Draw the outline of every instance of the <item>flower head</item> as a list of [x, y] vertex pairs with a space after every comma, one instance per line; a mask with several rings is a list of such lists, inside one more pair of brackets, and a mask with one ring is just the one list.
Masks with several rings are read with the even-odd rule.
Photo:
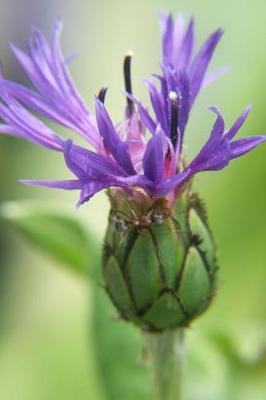
[[[194, 50], [195, 35], [193, 19], [186, 27], [180, 15], [175, 22], [171, 15], [161, 15], [162, 37], [162, 49], [161, 74], [154, 75], [159, 81], [159, 87], [149, 79], [145, 80], [150, 96], [153, 113], [150, 113], [132, 93], [130, 68], [131, 62], [131, 54], [126, 55], [124, 63], [124, 72], [127, 104], [124, 119], [118, 124], [114, 124], [105, 107], [104, 102], [107, 89], [103, 88], [95, 99], [95, 116], [88, 108], [71, 79], [68, 69], [68, 60], [62, 54], [60, 44], [61, 22], [57, 21], [50, 43], [39, 30], [34, 29], [26, 53], [12, 45], [12, 51], [31, 82], [31, 89], [0, 76], [0, 115], [4, 122], [0, 126], [0, 132], [10, 135], [21, 137], [34, 143], [63, 154], [66, 165], [75, 177], [71, 180], [47, 181], [22, 181], [30, 184], [69, 190], [81, 190], [79, 204], [86, 202], [97, 192], [106, 188], [121, 188], [125, 191], [132, 194], [137, 187], [151, 198], [166, 196], [174, 198], [197, 172], [223, 169], [234, 158], [241, 156], [266, 140], [266, 136], [253, 136], [237, 140], [233, 139], [249, 113], [249, 107], [238, 117], [232, 127], [226, 130], [224, 120], [217, 107], [209, 107], [215, 113], [216, 119], [208, 140], [196, 157], [185, 165], [182, 154], [185, 129], [193, 103], [201, 88], [209, 83], [225, 70], [219, 70], [207, 76], [207, 69], [222, 34], [220, 29], [211, 34], [196, 53]], [[72, 130], [81, 136], [90, 146], [82, 147], [56, 133], [37, 117], [36, 113]]]

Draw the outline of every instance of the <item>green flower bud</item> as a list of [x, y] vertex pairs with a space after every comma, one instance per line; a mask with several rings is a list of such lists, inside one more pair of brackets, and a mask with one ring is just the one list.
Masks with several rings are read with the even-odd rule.
[[203, 313], [212, 300], [216, 290], [217, 267], [214, 242], [208, 225], [205, 211], [202, 203], [196, 194], [191, 194], [187, 191], [177, 201], [174, 207], [170, 210], [167, 200], [163, 198], [153, 201], [145, 199], [134, 200], [122, 199], [111, 195], [111, 209], [104, 247], [103, 272], [107, 292], [123, 319], [131, 321], [145, 330], [158, 332], [187, 326], [197, 316]]

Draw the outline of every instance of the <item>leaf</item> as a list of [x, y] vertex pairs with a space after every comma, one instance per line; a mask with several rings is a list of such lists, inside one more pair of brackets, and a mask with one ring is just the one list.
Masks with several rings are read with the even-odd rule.
[[265, 353], [266, 345], [266, 326], [265, 322], [259, 321], [253, 321], [253, 324], [249, 323], [245, 325], [241, 325], [238, 327], [233, 326], [230, 331], [227, 329], [221, 329], [212, 330], [209, 335], [210, 340], [214, 343], [218, 350], [226, 356], [227, 362], [241, 373], [249, 372], [250, 378], [252, 378], [252, 374], [255, 374], [262, 370], [266, 373], [266, 351]]
[[77, 212], [67, 210], [63, 208], [57, 209], [32, 202], [9, 202], [3, 204], [0, 209], [0, 217], [14, 228], [25, 238], [38, 248], [64, 265], [74, 272], [80, 274], [88, 275], [90, 261], [94, 259], [94, 255], [97, 247], [96, 241], [92, 234], [90, 233]]
[[238, 321], [237, 324], [233, 323], [223, 324], [216, 324], [198, 325], [195, 330], [187, 332], [187, 356], [185, 380], [185, 389], [187, 396], [187, 400], [232, 400], [264, 400], [266, 391], [266, 367], [265, 338], [266, 326], [264, 321], [253, 321], [243, 324]]
[[94, 313], [92, 323], [92, 334], [93, 346], [95, 353], [96, 365], [98, 369], [106, 395], [107, 400], [150, 400], [150, 381], [148, 368], [143, 351], [143, 340], [141, 331], [130, 323], [121, 320], [117, 318], [117, 313], [103, 289], [99, 287], [94, 287]]
[[12, 226], [25, 238], [38, 248], [61, 263], [68, 266], [71, 271], [92, 277], [92, 285], [93, 315], [89, 325], [90, 329], [89, 337], [93, 342], [94, 358], [100, 383], [107, 400], [118, 400], [122, 399], [133, 400], [149, 400], [149, 383], [148, 368], [140, 359], [143, 344], [141, 334], [133, 325], [113, 318], [116, 312], [104, 289], [98, 283], [102, 281], [100, 263], [100, 249], [93, 234], [89, 230], [77, 212], [72, 212], [61, 208], [57, 209], [30, 202], [9, 202], [0, 207], [0, 218]]

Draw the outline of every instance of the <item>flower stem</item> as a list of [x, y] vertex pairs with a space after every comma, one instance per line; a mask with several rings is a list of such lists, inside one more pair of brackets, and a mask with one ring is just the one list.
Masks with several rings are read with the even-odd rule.
[[184, 334], [183, 330], [177, 330], [158, 334], [147, 334], [146, 337], [147, 351], [151, 368], [153, 391], [153, 400], [182, 400], [183, 361], [184, 357]]

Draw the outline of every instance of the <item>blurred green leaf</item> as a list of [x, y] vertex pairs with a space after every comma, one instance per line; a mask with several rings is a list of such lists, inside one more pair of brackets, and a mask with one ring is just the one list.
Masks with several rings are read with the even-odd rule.
[[64, 265], [68, 266], [71, 271], [92, 277], [93, 289], [93, 300], [94, 304], [91, 337], [94, 344], [95, 363], [98, 367], [98, 375], [107, 400], [134, 400], [132, 399], [145, 400], [149, 399], [149, 378], [146, 366], [140, 359], [142, 348], [142, 340], [140, 332], [133, 326], [120, 320], [114, 320], [115, 311], [101, 284], [100, 248], [94, 237], [77, 212], [72, 212], [63, 208], [57, 209], [40, 204], [29, 202], [7, 202], [0, 207], [0, 217], [14, 228], [26, 239], [38, 248]]
[[144, 353], [142, 336], [140, 330], [131, 324], [121, 320], [117, 316], [117, 312], [111, 303], [107, 295], [101, 287], [94, 287], [94, 311], [92, 331], [96, 360], [102, 381], [108, 400], [146, 400], [150, 399], [150, 381]]
[[237, 369], [242, 373], [249, 372], [251, 378], [251, 374], [257, 373], [262, 369], [266, 375], [266, 327], [265, 323], [260, 323], [255, 321], [253, 324], [242, 325], [237, 329], [233, 327], [229, 330], [223, 329], [214, 330], [208, 334], [210, 339], [217, 347], [217, 348], [226, 358], [228, 363], [236, 369]]
[[187, 398], [189, 400], [214, 400], [250, 400], [264, 400], [266, 391], [266, 355], [265, 348], [266, 326], [264, 321], [255, 321], [242, 325], [243, 324], [209, 327], [202, 330], [198, 329], [192, 332], [188, 332], [187, 339], [188, 357], [185, 377]]
[[96, 242], [93, 236], [89, 231], [78, 214], [63, 208], [57, 209], [40, 204], [25, 202], [9, 202], [2, 205], [0, 209], [0, 217], [17, 230], [20, 234], [34, 245], [76, 273], [86, 275], [90, 273], [89, 266], [94, 257]]

